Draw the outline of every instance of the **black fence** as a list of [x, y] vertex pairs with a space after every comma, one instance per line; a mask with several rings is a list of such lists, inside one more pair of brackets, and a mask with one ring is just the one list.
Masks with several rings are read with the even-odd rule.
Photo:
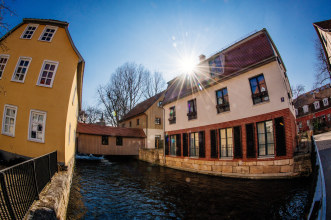
[[29, 160], [5, 169], [0, 171], [0, 219], [22, 219], [34, 201], [35, 200], [39, 199], [39, 194], [57, 171], [57, 153], [56, 151], [40, 157]]

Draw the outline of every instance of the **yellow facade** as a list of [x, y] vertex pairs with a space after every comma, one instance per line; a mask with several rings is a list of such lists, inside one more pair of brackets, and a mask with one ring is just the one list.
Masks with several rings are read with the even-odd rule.
[[[84, 61], [73, 44], [67, 28], [67, 23], [50, 20], [26, 19], [16, 27], [2, 40], [7, 48], [7, 50], [0, 50], [0, 55], [10, 55], [0, 79], [0, 111], [2, 130], [0, 137], [0, 149], [9, 152], [30, 157], [36, 157], [57, 150], [58, 152], [58, 161], [67, 164], [74, 155], [75, 149], [75, 133], [77, 125], [77, 117], [80, 106], [81, 100], [82, 78], [84, 66]], [[34, 129], [30, 117], [31, 110], [38, 110], [46, 113], [46, 118], [44, 126], [43, 141], [38, 142], [31, 139], [31, 131]], [[15, 129], [13, 137], [4, 133], [4, 113], [5, 105], [17, 106]], [[42, 86], [38, 83], [44, 70], [43, 67], [44, 61], [53, 61], [58, 63], [56, 71], [53, 75], [53, 83], [51, 87]], [[23, 82], [19, 82], [13, 81], [13, 75], [18, 65], [19, 57], [30, 57], [30, 63]], [[46, 26], [49, 27], [50, 25], [56, 29], [50, 42], [43, 41], [39, 40]], [[30, 39], [22, 39], [22, 34], [30, 23], [37, 27]]]

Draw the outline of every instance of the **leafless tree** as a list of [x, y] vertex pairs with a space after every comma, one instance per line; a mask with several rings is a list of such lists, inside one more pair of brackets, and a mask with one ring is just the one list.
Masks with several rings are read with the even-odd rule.
[[301, 84], [297, 84], [299, 85], [292, 86], [291, 90], [292, 88], [293, 99], [295, 99], [299, 96], [305, 92], [305, 86]]
[[166, 86], [166, 83], [161, 72], [155, 71], [154, 74], [150, 74], [150, 72], [148, 72], [148, 76], [146, 85], [146, 89], [144, 93], [144, 96], [147, 100], [147, 98], [150, 98], [164, 90]]
[[110, 81], [104, 86], [99, 86], [98, 92], [99, 100], [104, 108], [105, 118], [108, 123], [114, 126], [119, 126], [119, 120], [140, 101], [142, 101], [143, 95], [145, 91], [145, 87], [148, 77], [148, 71], [142, 65], [138, 65], [134, 63], [126, 63], [121, 66], [117, 68], [115, 72], [111, 76]]
[[102, 115], [102, 111], [96, 107], [90, 106], [89, 105], [86, 109], [81, 111], [79, 117], [79, 121], [85, 123], [89, 123], [89, 124], [98, 122]]
[[[9, 1], [1, 0], [0, 1], [0, 35], [2, 36], [7, 32], [10, 30], [10, 25], [5, 21], [4, 16], [8, 14], [11, 16], [16, 15], [14, 11], [9, 7], [7, 3]], [[0, 48], [4, 51], [8, 50], [4, 41], [1, 41], [0, 44]]]
[[321, 42], [317, 39], [315, 39], [315, 52], [316, 56], [315, 73], [315, 77], [314, 88], [317, 88], [326, 84], [326, 83], [330, 83], [330, 74], [328, 70], [328, 64], [327, 59], [324, 52]]

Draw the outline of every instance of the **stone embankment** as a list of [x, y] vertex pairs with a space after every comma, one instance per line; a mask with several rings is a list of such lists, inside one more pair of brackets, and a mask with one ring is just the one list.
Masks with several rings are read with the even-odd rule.
[[66, 213], [69, 200], [70, 190], [72, 180], [74, 164], [75, 159], [73, 158], [69, 164], [67, 171], [60, 171], [54, 175], [51, 181], [43, 190], [39, 196], [39, 200], [35, 201], [31, 207], [25, 219], [29, 220], [46, 219], [53, 220], [51, 219], [57, 220], [55, 219], [66, 220]]
[[296, 156], [292, 159], [280, 159], [276, 160], [272, 159], [266, 160], [245, 161], [219, 160], [207, 160], [169, 156], [164, 157], [163, 149], [140, 149], [139, 154], [139, 159], [151, 163], [176, 169], [205, 174], [241, 178], [255, 178], [259, 179], [268, 178], [286, 178], [309, 175], [311, 171], [310, 153]]

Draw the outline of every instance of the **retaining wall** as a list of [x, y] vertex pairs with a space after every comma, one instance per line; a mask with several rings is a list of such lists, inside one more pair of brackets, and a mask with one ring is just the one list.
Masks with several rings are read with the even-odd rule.
[[184, 157], [166, 156], [164, 159], [163, 149], [139, 149], [139, 159], [151, 163], [176, 169], [199, 173], [213, 175], [241, 178], [264, 178], [268, 179], [273, 178], [285, 178], [310, 175], [311, 171], [310, 153], [296, 156], [292, 159], [279, 159], [259, 160], [246, 162], [240, 160], [236, 161], [230, 160], [231, 161], [223, 160], [207, 160], [194, 158]]

